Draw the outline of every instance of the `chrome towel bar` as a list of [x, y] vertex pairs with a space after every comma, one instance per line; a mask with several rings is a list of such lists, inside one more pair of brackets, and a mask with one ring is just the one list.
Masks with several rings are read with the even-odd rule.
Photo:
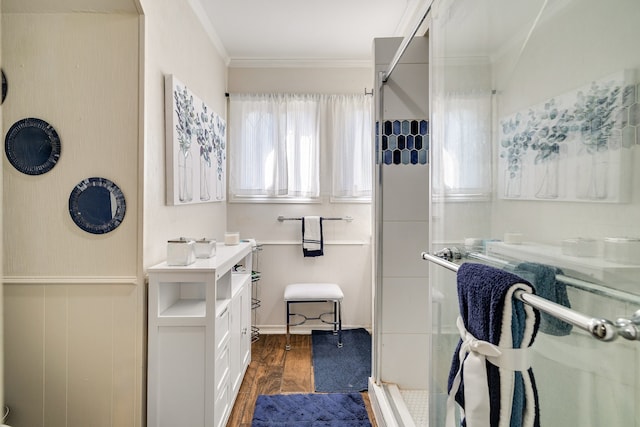
[[[609, 320], [591, 317], [533, 294], [519, 290], [514, 293], [515, 298], [539, 310], [575, 326], [587, 332], [593, 337], [601, 341], [614, 341], [619, 335], [629, 340], [640, 340], [640, 330], [637, 325], [640, 325], [640, 310], [636, 311], [631, 319], [618, 319], [615, 324]], [[454, 272], [458, 271], [459, 265], [423, 251], [422, 258]]]
[[[343, 217], [322, 217], [323, 220], [343, 220], [349, 222], [353, 221], [353, 218], [350, 216], [347, 216]], [[285, 217], [281, 215], [276, 218], [280, 222], [292, 220], [301, 220], [304, 218], [300, 217]]]
[[[556, 274], [556, 280], [565, 283], [566, 285], [608, 298], [614, 299], [626, 304], [640, 304], [640, 296], [638, 296], [614, 289], [576, 278], [567, 276], [563, 274]], [[475, 259], [499, 266], [509, 266], [513, 262], [476, 252], [466, 252], [464, 255], [465, 258]]]

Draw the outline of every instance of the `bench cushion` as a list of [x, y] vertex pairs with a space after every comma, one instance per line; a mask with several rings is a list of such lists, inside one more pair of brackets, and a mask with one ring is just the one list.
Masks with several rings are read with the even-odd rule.
[[296, 284], [290, 284], [286, 286], [284, 294], [284, 300], [287, 301], [324, 300], [343, 300], [343, 293], [339, 285], [332, 283], [298, 283]]

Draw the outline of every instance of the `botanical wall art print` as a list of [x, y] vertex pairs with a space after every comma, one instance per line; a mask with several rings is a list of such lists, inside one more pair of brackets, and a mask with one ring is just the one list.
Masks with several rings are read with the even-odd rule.
[[181, 82], [172, 75], [165, 75], [166, 160], [167, 164], [167, 204], [172, 205], [212, 202], [225, 200], [226, 166], [226, 121], [213, 111]]
[[543, 103], [503, 118], [499, 122], [499, 149], [498, 194], [500, 198], [511, 199], [607, 202], [627, 202], [630, 196], [630, 149], [636, 142], [636, 128], [640, 123], [640, 100], [634, 70], [625, 70], [590, 83], [578, 89], [550, 99]]

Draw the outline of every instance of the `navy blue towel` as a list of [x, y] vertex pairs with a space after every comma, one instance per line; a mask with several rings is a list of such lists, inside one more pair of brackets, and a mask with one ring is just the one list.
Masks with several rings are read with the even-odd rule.
[[322, 256], [324, 243], [323, 236], [323, 221], [321, 217], [316, 216], [302, 217], [302, 239], [303, 257], [313, 257]]
[[[554, 267], [541, 264], [527, 262], [518, 264], [514, 273], [518, 275], [520, 271], [528, 272], [533, 274], [532, 284], [536, 294], [546, 299], [569, 308], [571, 307], [566, 288], [566, 284], [555, 279], [557, 274], [564, 274], [561, 270]], [[546, 313], [541, 313], [541, 318], [539, 331], [551, 335], [558, 336], [562, 336], [570, 334], [572, 329], [572, 325]]]
[[[532, 286], [520, 277], [509, 272], [485, 265], [472, 263], [463, 263], [457, 272], [457, 285], [460, 315], [468, 332], [478, 339], [499, 346], [502, 341], [512, 342], [512, 349], [530, 346], [533, 342], [540, 322], [538, 311], [528, 306], [526, 310], [523, 302], [513, 298], [507, 301], [506, 297], [515, 285], [520, 289], [533, 290]], [[524, 426], [525, 413], [529, 413], [529, 419], [533, 421], [530, 425], [535, 427], [539, 426], [539, 413], [537, 392], [531, 367], [526, 372], [514, 371], [506, 373], [498, 367], [487, 361], [487, 382], [490, 404], [490, 427], [497, 427], [500, 421], [500, 407], [504, 404], [511, 404], [511, 426]], [[449, 375], [448, 391], [451, 392], [452, 384], [462, 362], [459, 358], [459, 353], [462, 343], [461, 339], [455, 351]], [[459, 405], [464, 409], [464, 377], [455, 397]], [[507, 304], [510, 304], [511, 319], [504, 319], [503, 314]], [[512, 390], [513, 396], [501, 396], [501, 389]], [[534, 401], [527, 401], [526, 388], [533, 393]]]

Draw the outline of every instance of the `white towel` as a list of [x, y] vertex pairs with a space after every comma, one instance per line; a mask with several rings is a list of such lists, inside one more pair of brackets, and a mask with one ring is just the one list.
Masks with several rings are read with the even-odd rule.
[[323, 256], [322, 218], [318, 216], [306, 216], [302, 218], [302, 239], [303, 255], [307, 257]]

